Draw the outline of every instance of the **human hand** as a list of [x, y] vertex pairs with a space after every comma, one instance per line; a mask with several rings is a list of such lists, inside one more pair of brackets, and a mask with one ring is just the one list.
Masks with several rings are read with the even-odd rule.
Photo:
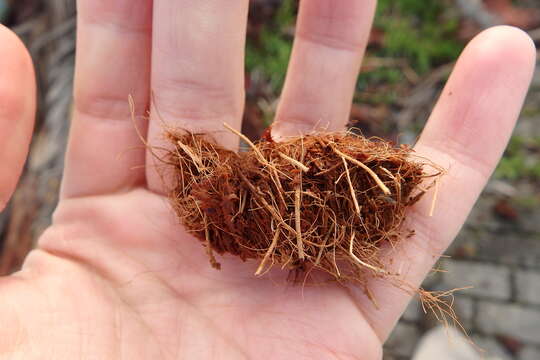
[[[232, 359], [264, 357], [275, 359], [381, 358], [382, 345], [410, 299], [410, 295], [384, 282], [375, 281], [369, 286], [379, 305], [377, 310], [362, 291], [339, 286], [307, 287], [284, 285], [285, 273], [273, 273], [271, 279], [253, 277], [257, 265], [225, 256], [221, 260], [223, 271], [211, 269], [201, 244], [181, 229], [164, 195], [163, 183], [137, 135], [127, 103], [128, 94], [134, 98], [137, 125], [151, 146], [162, 145], [160, 120], [154, 105], [167, 123], [193, 131], [218, 132], [222, 144], [235, 148], [238, 139], [221, 128], [224, 121], [239, 129], [244, 102], [243, 59], [248, 1], [124, 0], [79, 0], [78, 45], [74, 111], [60, 201], [52, 223], [19, 272], [0, 281], [0, 318], [5, 326], [0, 327], [0, 358], [109, 359]], [[435, 216], [428, 218], [429, 198], [417, 204], [409, 214], [410, 225], [417, 235], [392, 254], [392, 264], [406, 282], [418, 286], [436, 260], [454, 238], [501, 155], [522, 106], [533, 71], [536, 54], [531, 40], [520, 30], [500, 26], [480, 34], [464, 51], [415, 149], [419, 153], [450, 170], [441, 181]], [[331, 130], [342, 129], [347, 121], [356, 78], [371, 24], [376, 1], [351, 1], [312, 0], [302, 2], [295, 45], [273, 132], [278, 137], [310, 131], [317, 126]], [[13, 190], [22, 165], [30, 135], [35, 105], [32, 66], [25, 49], [7, 29], [0, 29], [0, 43], [6, 55], [0, 59], [0, 102], [0, 140], [5, 149], [0, 155], [5, 170], [0, 174], [1, 199], [6, 200]]]

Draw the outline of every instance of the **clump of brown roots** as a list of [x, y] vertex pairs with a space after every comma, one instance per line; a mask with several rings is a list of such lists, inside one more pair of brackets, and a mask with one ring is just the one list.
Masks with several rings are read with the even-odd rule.
[[384, 250], [408, 238], [412, 231], [402, 229], [407, 208], [416, 202], [427, 190], [419, 185], [427, 178], [438, 174], [426, 174], [423, 169], [426, 162], [414, 157], [411, 148], [404, 145], [396, 147], [386, 141], [376, 138], [368, 139], [352, 133], [330, 133], [304, 136], [281, 142], [274, 142], [268, 137], [254, 144], [238, 133], [250, 146], [249, 151], [238, 153], [222, 148], [206, 135], [199, 135], [179, 130], [169, 131], [165, 134], [174, 147], [165, 161], [174, 167], [174, 187], [169, 194], [174, 210], [184, 226], [206, 246], [212, 266], [219, 269], [220, 265], [213, 253], [235, 255], [243, 260], [254, 259], [260, 261], [256, 275], [263, 274], [275, 265], [302, 273], [319, 268], [339, 281], [350, 280], [365, 283], [368, 277], [389, 277], [389, 272], [382, 255]]

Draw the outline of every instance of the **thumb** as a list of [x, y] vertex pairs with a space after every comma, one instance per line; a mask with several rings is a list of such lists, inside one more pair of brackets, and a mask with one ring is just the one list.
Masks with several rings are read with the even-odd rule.
[[9, 29], [0, 25], [0, 211], [4, 209], [5, 205], [9, 200], [14, 191], [23, 168], [27, 156], [33, 128], [36, 108], [36, 83], [33, 65], [29, 54], [21, 40]]

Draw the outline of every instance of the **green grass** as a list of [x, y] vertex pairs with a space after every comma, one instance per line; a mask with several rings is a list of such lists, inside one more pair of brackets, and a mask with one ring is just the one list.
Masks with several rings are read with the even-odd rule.
[[540, 159], [539, 155], [540, 151], [540, 137], [532, 138], [527, 138], [520, 136], [514, 136], [511, 139], [502, 159], [494, 173], [496, 178], [511, 180], [528, 179], [540, 180]]
[[[405, 59], [416, 72], [422, 76], [437, 66], [454, 60], [463, 48], [463, 44], [457, 39], [458, 18], [452, 10], [452, 2], [448, 0], [379, 0], [375, 22], [375, 26], [384, 32], [384, 43], [382, 47], [370, 50], [370, 54], [380, 57], [397, 58]], [[294, 26], [296, 14], [296, 2], [292, 0], [284, 0], [278, 12], [262, 29], [256, 39], [248, 39], [246, 61], [247, 71], [259, 70], [271, 85], [274, 91], [278, 92], [283, 84], [292, 48], [293, 39], [289, 30]], [[401, 68], [391, 67], [381, 67], [360, 76], [357, 87], [360, 91], [377, 84], [397, 84], [405, 80]], [[390, 99], [383, 99], [384, 103]]]
[[[457, 35], [459, 20], [453, 9], [451, 2], [444, 0], [379, 0], [377, 12], [374, 23], [376, 28], [382, 30], [384, 34], [384, 45], [379, 49], [374, 49], [371, 54], [379, 57], [396, 58], [403, 58], [419, 75], [423, 75], [439, 65], [450, 62], [456, 59], [463, 48], [462, 42], [458, 40]], [[359, 91], [365, 89], [368, 85], [380, 83], [397, 83], [404, 80], [401, 70], [393, 67], [383, 67], [361, 75], [358, 84]]]
[[294, 0], [284, 0], [280, 8], [272, 20], [263, 27], [257, 39], [248, 39], [246, 51], [246, 67], [248, 71], [259, 70], [269, 81], [274, 91], [278, 91], [283, 85], [292, 48], [293, 38], [288, 32], [295, 24], [296, 8]]
[[537, 209], [540, 204], [540, 202], [539, 197], [533, 196], [517, 196], [512, 199], [512, 200], [516, 205], [525, 210], [533, 210]]
[[435, 66], [451, 61], [458, 56], [463, 47], [462, 43], [458, 41], [456, 36], [459, 24], [457, 15], [453, 12], [451, 2], [443, 0], [380, 0], [374, 25], [385, 33], [385, 43], [380, 52], [383, 56], [396, 57], [404, 57], [408, 59], [415, 70], [420, 73], [424, 73], [430, 70]]

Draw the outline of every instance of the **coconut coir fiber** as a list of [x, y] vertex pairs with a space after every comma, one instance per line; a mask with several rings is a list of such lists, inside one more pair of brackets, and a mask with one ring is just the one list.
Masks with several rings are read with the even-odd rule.
[[254, 259], [260, 261], [256, 275], [263, 274], [275, 265], [302, 273], [319, 268], [338, 280], [351, 280], [364, 283], [368, 277], [390, 275], [382, 258], [383, 249], [406, 239], [412, 230], [401, 229], [407, 209], [427, 191], [419, 186], [429, 175], [424, 172], [422, 162], [414, 159], [411, 148], [404, 145], [397, 147], [379, 138], [369, 139], [350, 133], [331, 133], [305, 136], [275, 143], [268, 135], [255, 145], [238, 133], [251, 146], [249, 151], [238, 153], [221, 148], [207, 135], [199, 135], [177, 130], [169, 131], [165, 135], [175, 147], [167, 156], [166, 162], [173, 166], [174, 186], [169, 195], [174, 209], [182, 224], [205, 245], [213, 268], [221, 268], [213, 253], [235, 255], [243, 260]]

